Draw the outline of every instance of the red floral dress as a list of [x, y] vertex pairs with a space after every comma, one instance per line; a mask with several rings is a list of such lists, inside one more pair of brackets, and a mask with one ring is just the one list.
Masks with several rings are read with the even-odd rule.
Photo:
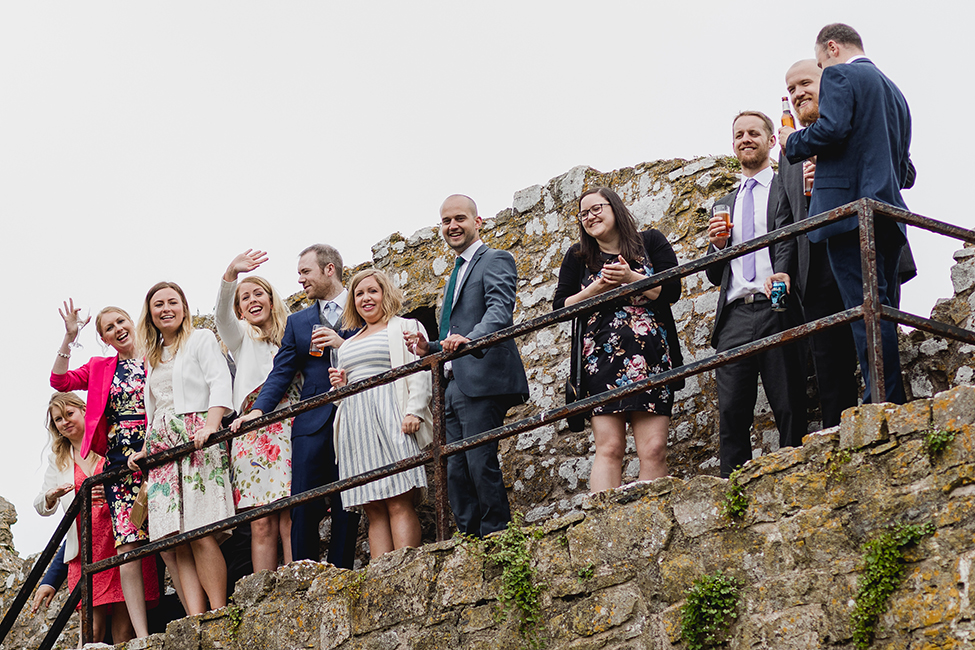
[[[291, 428], [293, 417], [234, 438], [232, 442], [233, 495], [236, 508], [257, 507], [291, 495], [292, 460], [291, 455]], [[300, 389], [293, 382], [278, 407], [279, 409], [300, 401]], [[259, 386], [245, 398], [241, 408], [241, 413], [247, 413], [256, 401], [261, 389]]]

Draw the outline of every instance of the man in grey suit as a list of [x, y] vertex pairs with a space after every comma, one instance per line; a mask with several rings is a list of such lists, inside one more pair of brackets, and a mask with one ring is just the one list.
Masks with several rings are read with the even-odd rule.
[[[512, 325], [517, 275], [514, 258], [507, 252], [489, 248], [480, 241], [479, 232], [482, 222], [473, 199], [463, 195], [452, 195], [443, 202], [440, 211], [442, 236], [457, 255], [453, 271], [447, 283], [441, 313], [440, 340], [427, 342], [415, 334], [406, 340], [421, 355], [441, 351], [454, 352], [465, 343]], [[446, 365], [446, 439], [449, 444], [501, 426], [508, 408], [526, 400], [528, 395], [527, 379], [515, 341], [508, 341], [481, 352], [459, 357]], [[448, 496], [460, 532], [480, 537], [505, 528], [510, 518], [510, 509], [498, 458], [498, 444], [491, 443], [448, 458]]]
[[[720, 470], [723, 478], [752, 458], [750, 431], [753, 421], [759, 375], [775, 417], [781, 447], [799, 445], [806, 432], [805, 374], [797, 345], [788, 344], [716, 369], [720, 423]], [[796, 245], [793, 239], [726, 262], [713, 264], [706, 269], [706, 275], [720, 290], [711, 344], [719, 353], [783, 331], [800, 322], [797, 300], [790, 300], [786, 312], [773, 312], [769, 298], [773, 281], [783, 281], [790, 292], [796, 265]], [[710, 253], [764, 235], [780, 226], [774, 221], [782, 194], [781, 181], [771, 168], [769, 153], [775, 142], [772, 121], [758, 111], [744, 111], [733, 120], [733, 150], [742, 167], [742, 181], [739, 189], [718, 200], [715, 205], [729, 206], [734, 226], [729, 234], [723, 217], [713, 216], [709, 223]]]

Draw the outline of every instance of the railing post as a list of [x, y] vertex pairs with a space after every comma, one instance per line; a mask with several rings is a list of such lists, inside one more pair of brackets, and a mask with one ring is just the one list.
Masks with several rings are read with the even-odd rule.
[[872, 206], [860, 199], [857, 208], [859, 219], [859, 229], [863, 286], [863, 307], [866, 336], [866, 350], [870, 376], [869, 380], [872, 404], [886, 401], [881, 326], [881, 306], [879, 297], [878, 272], [876, 256], [875, 217]]
[[82, 613], [81, 621], [82, 627], [82, 644], [93, 642], [93, 576], [87, 571], [93, 560], [91, 519], [92, 505], [92, 487], [85, 482], [82, 487], [80, 496], [82, 500], [80, 513], [79, 550], [81, 557], [81, 591]]
[[443, 447], [446, 443], [445, 426], [446, 411], [445, 404], [445, 396], [446, 382], [443, 363], [438, 360], [431, 365], [432, 381], [432, 408], [434, 435], [433, 449], [437, 540], [442, 541], [448, 537], [449, 525], [449, 507], [447, 479], [447, 457], [441, 454]]

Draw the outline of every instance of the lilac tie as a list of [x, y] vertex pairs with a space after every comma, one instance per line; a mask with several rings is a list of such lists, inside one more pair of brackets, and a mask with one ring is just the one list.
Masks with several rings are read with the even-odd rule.
[[[743, 223], [742, 238], [743, 242], [751, 240], [755, 237], [755, 214], [754, 199], [752, 191], [757, 182], [754, 178], [748, 178], [745, 182], [745, 187], [742, 204], [743, 206], [743, 212], [742, 219]], [[750, 281], [755, 280], [756, 274], [756, 267], [755, 252], [746, 254], [742, 257], [743, 265], [743, 275], [745, 280]]]

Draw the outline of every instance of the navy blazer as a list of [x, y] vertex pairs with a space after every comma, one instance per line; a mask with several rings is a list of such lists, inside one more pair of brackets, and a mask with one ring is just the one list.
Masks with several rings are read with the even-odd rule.
[[[472, 340], [508, 327], [512, 326], [517, 276], [515, 261], [510, 253], [482, 245], [475, 253], [462, 278], [457, 299], [452, 306], [450, 318], [450, 333], [464, 336]], [[452, 361], [454, 379], [462, 393], [470, 397], [507, 396], [518, 397], [512, 402], [525, 401], [528, 395], [528, 383], [518, 349], [513, 339], [486, 350], [482, 357], [469, 354]], [[439, 341], [432, 341], [431, 352], [442, 351]]]
[[[911, 120], [908, 105], [900, 90], [869, 59], [861, 58], [851, 63], [829, 66], [823, 72], [820, 85], [819, 120], [789, 136], [785, 152], [789, 162], [797, 163], [814, 155], [818, 155], [816, 172], [809, 213], [820, 214], [861, 198], [870, 198], [906, 209], [900, 190], [907, 185], [909, 170], [908, 154], [911, 137]], [[809, 233], [809, 241], [820, 242], [833, 235], [854, 230], [859, 226], [855, 215]], [[904, 224], [898, 223], [901, 233], [906, 232]]]
[[[302, 401], [326, 392], [332, 388], [329, 378], [330, 356], [327, 352], [320, 357], [314, 357], [309, 354], [313, 324], [320, 324], [320, 313], [318, 301], [313, 301], [312, 305], [288, 317], [286, 327], [280, 347], [274, 358], [273, 366], [253, 407], [267, 414], [275, 409], [298, 372], [303, 373], [304, 381], [301, 394]], [[303, 413], [295, 417], [292, 427], [292, 437], [308, 436], [317, 432], [325, 425], [335, 408], [332, 403]]]
[[[717, 347], [717, 335], [720, 330], [727, 292], [731, 282], [731, 260], [712, 264], [705, 269], [706, 275], [713, 285], [720, 286], [720, 290], [711, 340], [712, 347]], [[795, 238], [770, 245], [768, 249], [774, 273], [785, 273], [789, 275], [791, 286], [795, 285], [797, 262], [796, 243]], [[782, 185], [782, 178], [776, 173], [770, 185], [767, 209], [767, 229], [769, 233], [785, 225], [780, 219], [779, 202], [786, 199]], [[735, 201], [738, 193], [744, 186], [743, 182], [738, 189], [717, 200], [714, 205], [728, 205], [731, 212], [733, 224], [735, 223], [734, 214]], [[787, 302], [789, 310], [798, 323], [798, 301], [792, 300]], [[708, 255], [717, 251], [713, 246], [709, 246]]]

